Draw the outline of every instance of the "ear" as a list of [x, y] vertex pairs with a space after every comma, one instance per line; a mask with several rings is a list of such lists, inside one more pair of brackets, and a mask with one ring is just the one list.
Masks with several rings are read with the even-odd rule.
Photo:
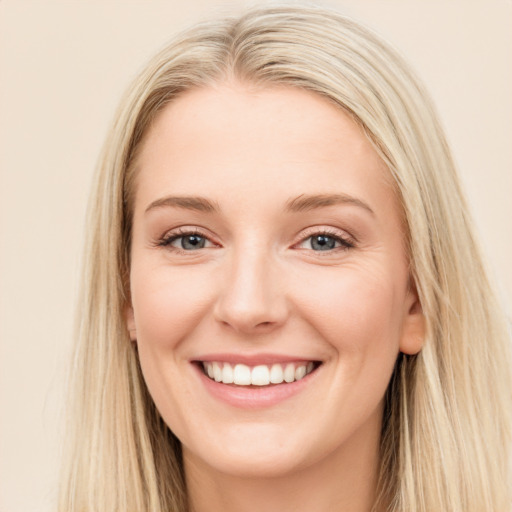
[[400, 351], [405, 354], [412, 355], [417, 354], [423, 346], [426, 330], [424, 314], [418, 296], [415, 285], [412, 282], [405, 303], [404, 316], [400, 344]]
[[127, 305], [125, 308], [125, 319], [127, 328], [130, 336], [130, 340], [134, 343], [137, 339], [136, 326], [135, 322], [134, 313], [133, 307], [131, 305]]

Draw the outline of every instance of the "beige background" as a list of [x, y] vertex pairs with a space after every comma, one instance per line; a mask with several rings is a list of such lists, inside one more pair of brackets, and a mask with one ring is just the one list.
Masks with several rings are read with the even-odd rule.
[[[178, 30], [215, 12], [237, 10], [247, 2], [192, 0], [149, 1], [79, 0], [0, 0], [0, 232], [0, 512], [50, 511], [55, 498], [56, 473], [61, 441], [63, 375], [71, 342], [71, 328], [83, 231], [83, 215], [91, 174], [110, 119], [123, 89], [142, 64]], [[509, 314], [512, 310], [512, 93], [512, 2], [508, 0], [333, 0], [326, 3], [369, 24], [398, 47], [413, 64], [433, 94], [455, 154], [474, 211], [476, 223]]]

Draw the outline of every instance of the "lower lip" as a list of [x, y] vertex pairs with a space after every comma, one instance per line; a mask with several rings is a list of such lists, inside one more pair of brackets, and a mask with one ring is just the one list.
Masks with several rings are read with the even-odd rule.
[[296, 395], [306, 388], [315, 377], [319, 368], [297, 381], [290, 383], [285, 383], [259, 387], [253, 386], [241, 386], [229, 385], [217, 382], [206, 376], [202, 370], [197, 364], [193, 364], [199, 376], [201, 381], [209, 393], [216, 398], [229, 405], [234, 407], [246, 409], [259, 409], [274, 406]]

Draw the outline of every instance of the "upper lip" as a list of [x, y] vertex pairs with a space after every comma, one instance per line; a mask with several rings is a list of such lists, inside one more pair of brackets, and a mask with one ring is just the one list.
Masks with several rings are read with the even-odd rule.
[[296, 355], [273, 354], [269, 353], [253, 354], [216, 353], [214, 354], [207, 354], [195, 357], [190, 361], [195, 362], [224, 362], [232, 364], [244, 364], [248, 366], [265, 365], [269, 365], [279, 363], [304, 362], [321, 362], [318, 358]]

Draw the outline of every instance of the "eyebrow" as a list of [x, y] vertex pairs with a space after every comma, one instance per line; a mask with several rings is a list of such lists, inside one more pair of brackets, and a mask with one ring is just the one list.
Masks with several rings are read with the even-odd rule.
[[215, 203], [203, 197], [193, 196], [168, 196], [154, 201], [145, 210], [146, 213], [153, 209], [164, 207], [175, 207], [190, 210], [210, 213], [219, 212], [220, 210], [219, 206]]
[[368, 204], [357, 198], [346, 194], [330, 194], [308, 195], [303, 194], [287, 202], [286, 207], [286, 211], [299, 212], [308, 211], [319, 208], [343, 204], [351, 204], [363, 208], [373, 215], [375, 214]]
[[[354, 205], [363, 208], [373, 215], [374, 213], [370, 206], [361, 200], [352, 196], [345, 194], [327, 194], [307, 195], [303, 194], [286, 202], [285, 211], [292, 212], [302, 212], [335, 205], [346, 204]], [[220, 208], [216, 202], [213, 202], [206, 198], [198, 196], [168, 196], [154, 201], [145, 209], [146, 213], [151, 210], [163, 207], [172, 207], [195, 211], [210, 213], [216, 213], [220, 212]]]

